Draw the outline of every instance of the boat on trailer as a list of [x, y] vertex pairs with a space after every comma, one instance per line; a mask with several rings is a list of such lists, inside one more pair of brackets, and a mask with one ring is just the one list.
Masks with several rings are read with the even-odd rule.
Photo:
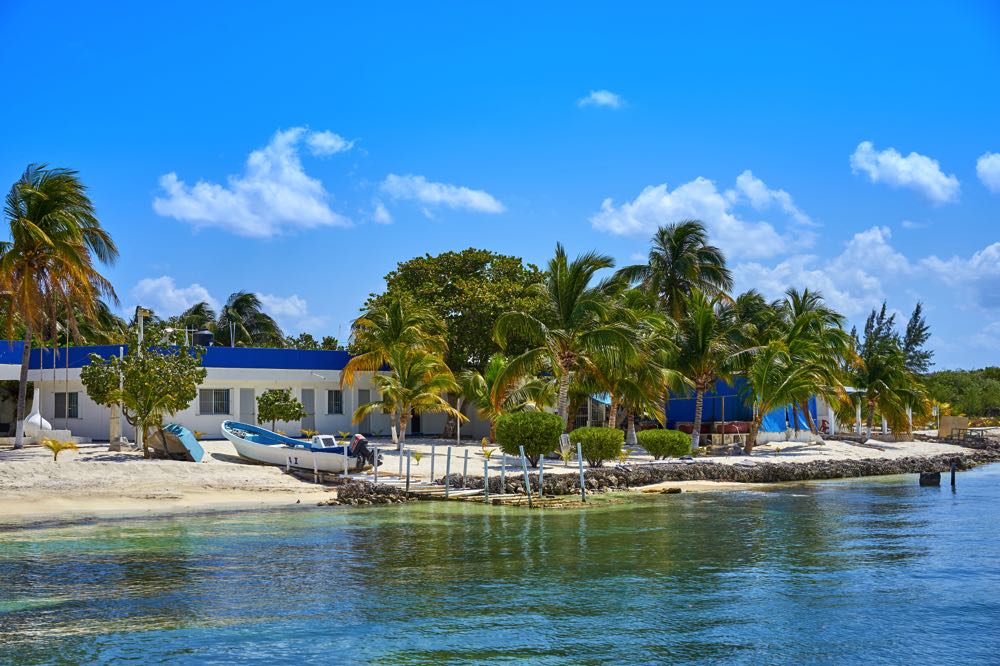
[[347, 442], [338, 444], [333, 436], [323, 435], [315, 436], [308, 442], [287, 437], [278, 433], [256, 426], [234, 421], [223, 421], [221, 428], [223, 436], [232, 443], [240, 457], [251, 461], [285, 467], [332, 472], [355, 471], [364, 467], [365, 459], [351, 451], [351, 445]]

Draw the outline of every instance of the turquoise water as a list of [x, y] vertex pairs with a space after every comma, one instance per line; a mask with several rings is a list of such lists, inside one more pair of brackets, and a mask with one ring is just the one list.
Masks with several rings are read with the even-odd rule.
[[670, 495], [597, 509], [531, 512], [458, 503], [433, 503], [354, 510], [332, 508], [101, 523], [0, 532], [0, 663], [302, 663], [378, 663], [401, 664], [512, 662], [551, 664], [666, 662], [782, 664], [827, 663], [997, 662], [1000, 652], [1000, 465], [960, 474], [958, 488], [918, 488], [915, 476], [793, 486], [766, 492]]

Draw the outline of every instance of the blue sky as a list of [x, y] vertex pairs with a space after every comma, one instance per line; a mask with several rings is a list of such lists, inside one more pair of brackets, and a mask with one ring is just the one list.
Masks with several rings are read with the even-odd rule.
[[884, 298], [905, 319], [918, 299], [925, 303], [939, 367], [1000, 365], [1000, 85], [1000, 5], [987, 2], [909, 3], [702, 3], [685, 8], [634, 4], [359, 4], [172, 3], [125, 6], [11, 2], [0, 4], [0, 59], [8, 93], [0, 109], [0, 174], [12, 183], [30, 161], [79, 169], [123, 254], [109, 272], [127, 311], [139, 301], [167, 315], [205, 297], [218, 302], [240, 288], [260, 293], [286, 330], [345, 336], [361, 302], [399, 260], [476, 245], [543, 264], [559, 240], [573, 253], [598, 248], [625, 264], [640, 258], [656, 225], [699, 216], [729, 256], [741, 289], [755, 287], [775, 297], [788, 285], [816, 287], [855, 322]]

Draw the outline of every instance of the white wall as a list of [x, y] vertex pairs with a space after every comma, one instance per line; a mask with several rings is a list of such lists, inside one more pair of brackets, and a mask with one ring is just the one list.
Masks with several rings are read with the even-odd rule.
[[[249, 388], [254, 390], [254, 411], [256, 415], [256, 397], [271, 388], [291, 388], [294, 396], [301, 399], [303, 389], [313, 389], [315, 397], [315, 429], [322, 433], [356, 432], [359, 427], [350, 421], [358, 403], [358, 390], [371, 390], [372, 400], [378, 400], [378, 395], [366, 373], [359, 375], [354, 385], [343, 389], [343, 414], [330, 414], [327, 410], [327, 390], [339, 389], [340, 371], [323, 371], [318, 373], [302, 370], [208, 368], [206, 379], [199, 389], [229, 389], [230, 414], [200, 414], [200, 402], [197, 397], [186, 409], [167, 419], [210, 437], [221, 437], [220, 428], [224, 420], [240, 420], [240, 388]], [[69, 420], [68, 428], [77, 436], [106, 441], [109, 433], [110, 408], [97, 405], [88, 397], [80, 379], [80, 369], [69, 369], [68, 391], [79, 392], [79, 418]], [[66, 391], [65, 371], [60, 369], [54, 383], [51, 371], [32, 370], [29, 376], [41, 389], [41, 414], [57, 428], [63, 428], [64, 418], [55, 419], [54, 393]], [[472, 419], [462, 427], [463, 437], [481, 437], [488, 434], [489, 426], [477, 417], [473, 408], [465, 408], [465, 412]], [[443, 430], [446, 417], [442, 414], [426, 414], [421, 417], [423, 434], [440, 434]], [[376, 413], [371, 415], [371, 433], [388, 438], [390, 432], [390, 416]], [[301, 422], [287, 423], [278, 422], [275, 427], [294, 437], [301, 433]], [[134, 429], [123, 419], [124, 436], [134, 440]]]

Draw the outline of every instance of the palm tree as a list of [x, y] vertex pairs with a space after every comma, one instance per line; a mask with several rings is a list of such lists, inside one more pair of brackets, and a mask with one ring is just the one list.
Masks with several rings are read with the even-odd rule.
[[94, 316], [98, 300], [103, 296], [118, 303], [112, 285], [95, 268], [95, 261], [111, 265], [117, 259], [118, 251], [110, 236], [97, 219], [94, 207], [75, 171], [64, 169], [50, 169], [43, 165], [30, 165], [11, 188], [5, 200], [4, 217], [9, 225], [10, 241], [0, 242], [0, 289], [8, 294], [7, 333], [12, 336], [15, 322], [20, 322], [24, 341], [17, 406], [17, 425], [15, 448], [23, 447], [23, 420], [25, 415], [28, 363], [32, 341], [45, 325], [46, 315], [53, 311], [53, 304], [58, 303], [64, 307], [71, 326], [75, 326], [78, 312], [86, 318]]
[[647, 263], [625, 267], [619, 270], [618, 275], [629, 282], [638, 284], [655, 296], [663, 310], [676, 320], [681, 320], [689, 297], [696, 289], [710, 298], [727, 293], [734, 286], [731, 271], [727, 268], [724, 254], [718, 247], [708, 244], [707, 233], [703, 224], [696, 220], [687, 220], [678, 223], [659, 227], [652, 239]]
[[374, 374], [372, 382], [379, 393], [381, 399], [360, 406], [353, 415], [354, 422], [359, 422], [372, 413], [378, 411], [392, 415], [393, 425], [398, 420], [398, 449], [402, 448], [411, 414], [442, 412], [461, 420], [468, 420], [447, 402], [443, 394], [458, 391], [459, 387], [453, 375], [439, 356], [419, 348], [403, 348], [397, 347], [388, 356], [390, 372]]
[[275, 320], [264, 312], [262, 304], [257, 294], [244, 291], [239, 291], [231, 295], [219, 311], [216, 323], [216, 335], [223, 343], [233, 345], [241, 343], [253, 346], [282, 346], [284, 339], [284, 335]]
[[465, 370], [458, 375], [463, 397], [475, 405], [481, 418], [490, 422], [490, 442], [496, 441], [496, 420], [500, 415], [529, 408], [539, 409], [551, 403], [551, 382], [542, 378], [528, 377], [516, 372], [506, 356], [498, 353], [489, 358], [482, 373], [474, 369]]
[[864, 391], [864, 399], [867, 406], [867, 430], [871, 432], [876, 410], [886, 417], [896, 430], [907, 428], [906, 406], [921, 405], [925, 400], [925, 391], [916, 376], [907, 369], [907, 358], [900, 339], [894, 328], [894, 315], [888, 315], [885, 302], [879, 311], [873, 309], [866, 322], [863, 340], [859, 341], [855, 335], [851, 335], [857, 348], [857, 357], [848, 363], [849, 378], [854, 386]]
[[745, 449], [746, 454], [752, 453], [764, 415], [777, 408], [796, 403], [802, 395], [811, 391], [817, 380], [813, 375], [817, 366], [804, 364], [795, 358], [783, 341], [776, 340], [755, 351], [749, 364], [745, 371], [747, 382], [745, 389], [747, 400], [754, 406], [754, 415]]
[[696, 288], [692, 292], [684, 309], [686, 313], [678, 325], [676, 370], [686, 378], [695, 391], [695, 412], [692, 436], [692, 452], [699, 446], [704, 395], [713, 385], [716, 379], [729, 377], [738, 358], [740, 350], [734, 339], [737, 325], [733, 306], [719, 294], [710, 298]]
[[593, 284], [596, 272], [615, 266], [612, 257], [592, 252], [581, 255], [570, 262], [562, 245], [557, 243], [555, 256], [549, 262], [545, 281], [532, 286], [541, 303], [539, 316], [525, 312], [509, 312], [500, 316], [495, 325], [494, 336], [499, 345], [504, 349], [513, 338], [525, 339], [530, 345], [528, 350], [510, 361], [514, 373], [532, 374], [540, 367], [547, 367], [558, 382], [557, 407], [565, 427], [569, 425], [569, 387], [575, 373], [593, 366], [593, 358], [598, 354], [624, 362], [634, 362], [637, 354], [632, 329], [620, 319], [614, 321], [611, 315], [617, 306], [612, 297], [620, 293], [622, 284], [617, 280], [606, 280]]
[[443, 323], [430, 309], [394, 299], [386, 303], [375, 304], [352, 323], [351, 344], [352, 356], [341, 373], [341, 386], [351, 386], [357, 372], [376, 372], [388, 364], [393, 356], [397, 356], [400, 350], [417, 350], [432, 351], [442, 358], [447, 348]]

